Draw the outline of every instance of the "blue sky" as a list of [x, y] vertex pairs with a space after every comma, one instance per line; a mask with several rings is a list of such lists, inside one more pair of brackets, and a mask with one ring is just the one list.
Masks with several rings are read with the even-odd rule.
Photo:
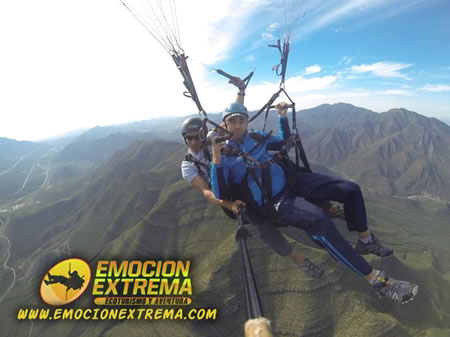
[[[242, 77], [255, 68], [255, 75], [247, 90], [246, 103], [249, 109], [259, 109], [278, 87], [279, 79], [270, 68], [279, 62], [279, 53], [266, 45], [274, 42], [279, 36], [283, 39], [286, 25], [284, 9], [287, 3], [293, 8], [298, 8], [299, 20], [291, 36], [291, 50], [287, 72], [286, 89], [296, 102], [298, 110], [328, 103], [346, 102], [379, 112], [401, 107], [450, 122], [450, 2], [446, 0], [227, 0], [218, 1], [193, 0], [176, 2], [182, 47], [190, 57], [189, 65], [203, 106], [209, 112], [219, 112], [234, 98], [236, 90], [225, 79], [200, 63], [204, 63]], [[73, 129], [129, 122], [173, 115], [185, 115], [196, 112], [195, 104], [184, 97], [181, 77], [169, 56], [118, 0], [88, 0], [70, 1], [50, 0], [2, 2], [0, 9], [0, 42], [2, 48], [0, 55], [0, 137], [35, 140], [58, 135]], [[140, 0], [126, 0], [134, 4]]]
[[[450, 121], [450, 1], [407, 1], [393, 0], [386, 1], [311, 1], [303, 19], [292, 33], [291, 50], [287, 74], [291, 77], [302, 77], [306, 86], [314, 80], [322, 81], [322, 85], [314, 90], [303, 90], [303, 96], [297, 93], [296, 98], [301, 102], [306, 96], [309, 103], [319, 103], [320, 98], [329, 103], [340, 101], [353, 103], [379, 112], [398, 107], [404, 107], [429, 116], [434, 116]], [[226, 69], [239, 65], [236, 55], [247, 61], [240, 64], [239, 69], [243, 74], [252, 66], [257, 68], [256, 81], [272, 80], [268, 71], [257, 71], [264, 69], [277, 62], [277, 51], [263, 46], [262, 41], [270, 42], [275, 41], [279, 34], [283, 37], [284, 22], [273, 14], [283, 10], [275, 10], [262, 16], [256, 15], [248, 25], [258, 27], [259, 33], [247, 37], [237, 42], [235, 49], [240, 51], [217, 64]], [[255, 44], [255, 37], [259, 39], [258, 48], [247, 47]], [[294, 1], [301, 9], [305, 1]], [[295, 87], [286, 86], [286, 89], [296, 91]], [[260, 21], [265, 22], [265, 27], [260, 27]]]

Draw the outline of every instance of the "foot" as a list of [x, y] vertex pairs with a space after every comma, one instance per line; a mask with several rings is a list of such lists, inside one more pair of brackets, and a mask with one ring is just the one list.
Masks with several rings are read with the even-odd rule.
[[396, 280], [388, 276], [384, 271], [380, 271], [379, 275], [373, 285], [376, 290], [378, 294], [389, 298], [399, 303], [403, 304], [412, 301], [417, 294], [419, 289], [418, 285], [411, 283], [407, 281], [402, 281]]
[[300, 264], [298, 265], [303, 272], [309, 276], [315, 279], [319, 278], [324, 274], [324, 270], [320, 268], [320, 266], [319, 265], [312, 262], [307, 258], [305, 258], [305, 260], [304, 264]]
[[393, 248], [388, 247], [384, 247], [378, 240], [376, 236], [372, 233], [371, 234], [371, 242], [365, 244], [360, 240], [359, 239], [354, 249], [357, 251], [362, 255], [373, 254], [382, 257], [386, 257], [392, 255], [394, 251]]

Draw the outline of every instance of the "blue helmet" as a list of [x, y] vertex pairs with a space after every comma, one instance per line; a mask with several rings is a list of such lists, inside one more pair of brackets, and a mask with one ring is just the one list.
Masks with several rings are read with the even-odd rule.
[[235, 103], [232, 103], [227, 107], [223, 113], [222, 117], [224, 122], [226, 118], [233, 116], [244, 116], [248, 119], [249, 117], [247, 109], [245, 106], [239, 103], [233, 102]]

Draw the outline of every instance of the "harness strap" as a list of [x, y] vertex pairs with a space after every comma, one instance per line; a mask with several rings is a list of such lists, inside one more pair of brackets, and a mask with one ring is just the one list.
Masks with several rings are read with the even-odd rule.
[[[210, 166], [196, 159], [191, 155], [193, 154], [188, 154], [185, 156], [185, 160], [189, 162], [194, 163], [196, 166], [200, 176], [204, 178], [205, 178], [205, 174], [201, 169], [201, 167], [204, 167], [209, 175], [210, 175]], [[209, 179], [209, 177], [207, 177], [206, 181], [210, 180]], [[207, 150], [206, 152], [208, 152]]]
[[272, 130], [266, 135], [265, 136], [255, 132], [249, 133], [249, 136], [253, 139], [257, 141], [257, 144], [251, 148], [248, 152], [249, 153], [250, 153], [254, 150], [260, 145], [270, 138], [273, 132]]
[[[280, 63], [271, 68], [273, 69], [271, 70], [275, 70], [277, 75], [281, 76], [280, 87], [284, 87], [285, 83], [285, 78], [289, 53], [290, 49], [289, 47], [290, 45], [288, 40], [283, 41], [283, 47], [281, 47], [281, 43], [279, 38], [276, 45], [269, 45], [269, 47], [277, 48], [279, 50], [281, 58]], [[279, 70], [280, 65], [281, 66], [281, 70]]]
[[241, 151], [238, 149], [233, 147], [227, 146], [225, 146], [222, 152], [223, 155], [227, 156], [231, 156], [235, 157], [239, 156]]
[[296, 144], [297, 135], [296, 134], [292, 134], [287, 140], [285, 145], [280, 149], [280, 151], [275, 154], [276, 157], [280, 159], [281, 159], [286, 156], [287, 156], [290, 151]]
[[[296, 157], [299, 156], [302, 161], [304, 165], [304, 170], [305, 168], [306, 172], [312, 172], [305, 152], [301, 141], [299, 137], [298, 137], [295, 144], [296, 146]], [[297, 166], [299, 166], [298, 163], [297, 161]]]
[[[203, 149], [204, 155], [207, 161], [210, 162], [212, 161], [211, 155], [206, 146], [203, 146]], [[209, 169], [209, 164], [208, 167]]]
[[276, 93], [274, 93], [267, 103], [253, 116], [248, 120], [248, 123], [252, 122], [255, 119], [263, 112], [265, 111], [267, 107], [270, 107], [273, 103], [279, 96], [280, 94], [283, 90], [281, 87]]
[[254, 180], [261, 192], [262, 196], [262, 207], [265, 208], [265, 201], [269, 201], [269, 197], [268, 197], [266, 189], [263, 186], [259, 180], [257, 176], [254, 168], [250, 167], [249, 166], [248, 171]]
[[262, 170], [262, 175], [263, 187], [265, 188], [268, 200], [266, 201], [272, 205], [273, 205], [272, 198], [272, 181], [270, 169], [270, 166], [266, 167], [265, 166]]
[[278, 163], [272, 158], [270, 158], [270, 159], [263, 163], [260, 163], [253, 166], [253, 167], [257, 168], [266, 169], [271, 167], [273, 165]]
[[184, 96], [192, 99], [195, 103], [199, 111], [206, 117], [206, 113], [203, 108], [201, 104], [188, 67], [187, 62], [186, 63], [187, 58], [183, 52], [181, 53], [172, 53], [171, 56], [182, 76], [184, 80], [183, 83], [188, 91], [183, 93]]

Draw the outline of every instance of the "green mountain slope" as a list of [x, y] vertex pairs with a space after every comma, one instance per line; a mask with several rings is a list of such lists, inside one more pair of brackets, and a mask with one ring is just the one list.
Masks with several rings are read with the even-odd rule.
[[[428, 118], [404, 109], [395, 109], [379, 114], [352, 106], [341, 104], [334, 106], [328, 106], [326, 112], [321, 111], [322, 116], [328, 116], [332, 126], [328, 126], [322, 123], [318, 113], [312, 113], [309, 117], [305, 111], [306, 118], [318, 117], [319, 124], [325, 127], [304, 138], [307, 153], [310, 160], [320, 163], [341, 173], [350, 176], [364, 186], [370, 186], [385, 194], [406, 196], [421, 195], [450, 200], [450, 171], [446, 168], [450, 167], [450, 126], [433, 118]], [[347, 106], [348, 113], [341, 112]], [[352, 118], [356, 113], [358, 117]]]
[[[140, 141], [116, 154], [95, 172], [74, 195], [67, 191], [65, 198], [28, 209], [20, 209], [0, 216], [5, 223], [0, 229], [11, 241], [9, 265], [16, 269], [16, 283], [1, 303], [2, 336], [124, 336], [209, 336], [242, 335], [242, 326], [246, 319], [245, 299], [242, 287], [239, 254], [234, 236], [237, 224], [225, 217], [219, 209], [207, 203], [200, 195], [181, 179], [179, 165], [185, 151], [185, 145], [161, 141], [152, 143]], [[417, 299], [406, 305], [397, 305], [385, 299], [378, 299], [368, 283], [315, 247], [302, 231], [290, 230], [285, 231], [301, 251], [324, 266], [326, 273], [320, 280], [310, 280], [287, 259], [279, 257], [260, 241], [254, 229], [249, 228], [253, 236], [249, 241], [249, 249], [266, 316], [271, 319], [276, 336], [431, 336], [450, 332], [450, 279], [450, 255], [447, 249], [449, 215], [447, 203], [430, 200], [413, 200], [381, 194], [373, 189], [364, 189], [370, 224], [383, 240], [396, 249], [396, 256], [388, 259], [370, 258], [371, 263], [390, 272], [396, 278], [407, 278], [421, 286]], [[50, 266], [63, 259], [76, 256], [86, 259], [94, 269], [98, 259], [179, 258], [192, 260], [193, 307], [218, 307], [218, 321], [196, 323], [169, 321], [139, 322], [127, 321], [82, 322], [76, 321], [54, 322], [19, 322], [14, 318], [17, 308], [44, 306], [37, 293], [41, 279]], [[11, 279], [11, 274], [2, 269], [0, 295], [5, 292]], [[91, 301], [89, 290], [73, 307], [88, 306]], [[336, 224], [350, 241], [355, 242], [355, 236], [347, 233], [343, 223]], [[4, 256], [5, 247], [1, 240], [0, 256]]]
[[[422, 195], [450, 201], [450, 177], [447, 169], [450, 165], [450, 126], [434, 118], [429, 118], [404, 109], [395, 109], [382, 113], [376, 113], [366, 109], [343, 103], [333, 104], [326, 104], [297, 112], [297, 125], [301, 133], [308, 156], [310, 160], [333, 169], [340, 174], [351, 176], [362, 185], [376, 188], [381, 192], [391, 195], [411, 196]], [[180, 142], [179, 130], [184, 117], [168, 119], [159, 119], [109, 127], [95, 127], [74, 140], [57, 157], [58, 161], [84, 160], [95, 165], [101, 165], [116, 151], [124, 148], [135, 139], [147, 140], [157, 138]], [[272, 111], [269, 115], [266, 131], [273, 130], [278, 134], [278, 126], [276, 113]], [[261, 129], [265, 123], [262, 116], [250, 124], [250, 128]], [[209, 114], [210, 118], [216, 122], [220, 121], [220, 114]]]

